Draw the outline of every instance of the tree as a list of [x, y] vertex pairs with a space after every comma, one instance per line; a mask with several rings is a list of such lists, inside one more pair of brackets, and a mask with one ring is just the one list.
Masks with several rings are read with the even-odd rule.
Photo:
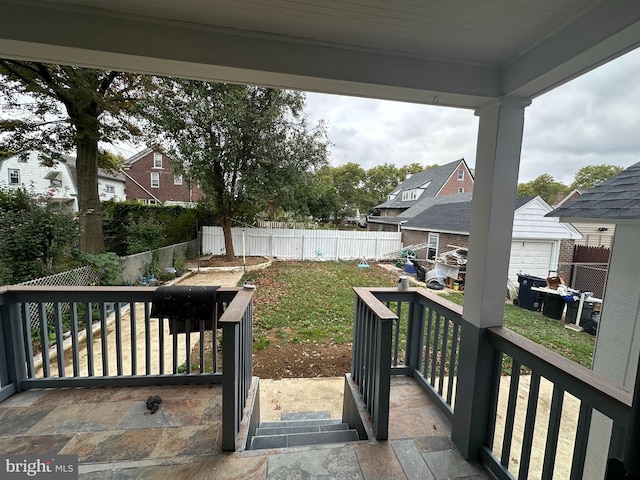
[[135, 101], [143, 91], [144, 77], [115, 71], [102, 71], [69, 66], [7, 60], [0, 60], [0, 94], [3, 98], [3, 107], [0, 116], [0, 156], [6, 156], [35, 150], [42, 153], [44, 163], [52, 164], [60, 160], [62, 154], [75, 151], [76, 161], [80, 226], [81, 233], [79, 247], [83, 252], [98, 253], [104, 250], [102, 229], [101, 206], [98, 191], [98, 164], [104, 153], [99, 150], [99, 142], [109, 143], [126, 140], [139, 133], [132, 121], [130, 113]]
[[[354, 214], [356, 210], [362, 208], [363, 189], [366, 172], [359, 164], [352, 162], [336, 167], [331, 167], [330, 172], [332, 182], [341, 201], [343, 213], [348, 215]], [[336, 215], [336, 224], [338, 221], [338, 216]]]
[[71, 211], [54, 207], [46, 196], [37, 196], [23, 189], [6, 188], [0, 190], [0, 284], [18, 283], [46, 275], [53, 271], [56, 260], [61, 260], [65, 252], [70, 250], [77, 237], [77, 219]]
[[303, 114], [304, 96], [298, 92], [249, 86], [210, 83], [178, 79], [154, 78], [154, 88], [140, 105], [141, 111], [149, 123], [150, 141], [159, 143], [176, 162], [176, 166], [184, 176], [200, 183], [220, 216], [225, 239], [226, 258], [232, 260], [235, 256], [231, 235], [233, 219], [252, 219], [258, 211], [268, 210], [270, 205], [286, 204], [297, 191], [299, 184], [309, 178], [303, 174], [326, 163], [327, 145], [323, 126], [310, 129]]
[[623, 167], [613, 165], [603, 164], [601, 165], [594, 165], [582, 167], [576, 172], [573, 183], [571, 184], [570, 189], [587, 190], [592, 188], [603, 181], [608, 179], [616, 175], [622, 171]]
[[365, 198], [363, 208], [364, 211], [370, 211], [376, 206], [384, 202], [387, 198], [388, 194], [392, 192], [405, 178], [405, 170], [403, 166], [399, 169], [392, 164], [385, 164], [370, 168], [366, 173], [366, 177], [364, 183], [364, 194]]
[[517, 196], [539, 196], [549, 204], [553, 205], [556, 201], [558, 194], [569, 190], [569, 187], [562, 183], [557, 181], [550, 174], [542, 174], [530, 182], [518, 184], [517, 191]]

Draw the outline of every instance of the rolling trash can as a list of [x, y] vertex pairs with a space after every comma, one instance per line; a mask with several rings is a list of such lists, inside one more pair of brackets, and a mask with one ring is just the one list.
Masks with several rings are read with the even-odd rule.
[[565, 303], [566, 303], [563, 297], [559, 295], [555, 294], [545, 294], [543, 300], [542, 312], [544, 316], [554, 319], [559, 320], [562, 318]]
[[545, 287], [547, 284], [546, 279], [525, 274], [518, 274], [518, 280], [519, 286], [517, 302], [514, 299], [514, 304], [526, 309], [531, 310], [540, 311], [542, 305], [543, 293], [530, 290], [533, 287]]
[[[587, 297], [583, 303], [583, 307], [578, 325], [582, 326], [585, 321], [590, 321], [594, 311], [595, 302], [590, 302]], [[576, 323], [578, 307], [579, 307], [579, 300], [575, 301], [567, 304], [567, 310], [565, 318], [565, 323]]]

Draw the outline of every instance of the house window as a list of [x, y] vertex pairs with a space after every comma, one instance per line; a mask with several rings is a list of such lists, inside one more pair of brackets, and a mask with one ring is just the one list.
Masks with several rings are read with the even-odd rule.
[[422, 190], [418, 189], [413, 189], [411, 190], [407, 190], [402, 192], [402, 201], [408, 201], [417, 200], [422, 192]]
[[18, 169], [8, 169], [9, 184], [14, 185], [20, 185], [20, 170]]
[[62, 176], [60, 172], [54, 171], [49, 171], [45, 177], [45, 179], [46, 179], [50, 181], [50, 186], [53, 187], [61, 187], [62, 185]]
[[158, 172], [151, 172], [151, 188], [159, 188], [160, 184], [160, 176]]
[[161, 153], [154, 153], [153, 162], [153, 168], [161, 168], [163, 167], [162, 162], [163, 158]]
[[183, 181], [183, 179], [182, 175], [174, 175], [174, 185], [182, 185]]
[[439, 239], [439, 234], [435, 233], [429, 233], [428, 237], [427, 260], [435, 260], [437, 255]]
[[19, 156], [18, 158], [18, 162], [21, 163], [28, 163], [28, 158], [25, 156]]
[[106, 186], [105, 184], [105, 192], [108, 193], [115, 193], [115, 187], [116, 186], [107, 184]]
[[458, 173], [457, 179], [460, 180], [464, 180], [464, 170], [459, 170]]
[[148, 199], [147, 202], [149, 205], [157, 205], [158, 203], [159, 202], [155, 199]]
[[464, 193], [464, 189], [463, 187], [459, 187], [458, 190], [459, 195], [460, 193]]

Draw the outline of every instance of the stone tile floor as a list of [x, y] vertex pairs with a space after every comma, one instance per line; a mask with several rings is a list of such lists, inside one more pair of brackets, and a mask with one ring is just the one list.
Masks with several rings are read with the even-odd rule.
[[[414, 381], [405, 376], [392, 379], [389, 440], [385, 442], [368, 441], [265, 451], [221, 453], [221, 386], [124, 387], [118, 388], [41, 390], [23, 392], [0, 403], [0, 454], [78, 454], [80, 479], [169, 479], [173, 480], [212, 479], [219, 480], [372, 479], [487, 479], [492, 478], [478, 464], [464, 460], [449, 439], [450, 424]], [[149, 395], [159, 395], [163, 400], [159, 411], [153, 415], [147, 415], [145, 401]], [[322, 410], [322, 406], [313, 406], [309, 409]]]

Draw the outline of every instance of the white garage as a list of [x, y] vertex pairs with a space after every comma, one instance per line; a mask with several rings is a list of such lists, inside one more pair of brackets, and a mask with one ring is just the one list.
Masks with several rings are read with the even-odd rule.
[[536, 197], [518, 207], [514, 214], [513, 233], [508, 276], [513, 281], [517, 281], [519, 273], [546, 278], [550, 270], [557, 270], [561, 239], [580, 239], [581, 235], [572, 225], [559, 222], [557, 218], [544, 217], [552, 208], [539, 197]]

